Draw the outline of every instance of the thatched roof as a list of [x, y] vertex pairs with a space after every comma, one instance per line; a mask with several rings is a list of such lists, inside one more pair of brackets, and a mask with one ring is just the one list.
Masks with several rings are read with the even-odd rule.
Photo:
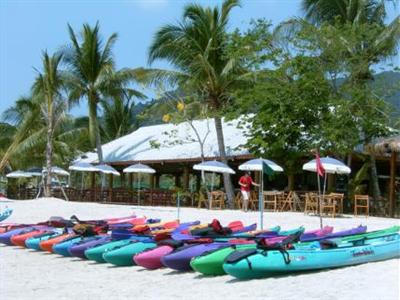
[[383, 153], [396, 152], [400, 152], [400, 135], [396, 135], [398, 136], [395, 136], [384, 138], [379, 139], [374, 145], [374, 147], [375, 151]]

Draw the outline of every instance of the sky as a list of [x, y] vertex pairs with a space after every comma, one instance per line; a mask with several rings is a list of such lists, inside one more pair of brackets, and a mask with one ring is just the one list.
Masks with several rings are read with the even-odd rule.
[[[119, 35], [114, 48], [114, 52], [117, 68], [127, 67], [131, 68], [140, 67], [147, 67], [147, 51], [154, 34], [159, 27], [168, 23], [173, 23], [180, 19], [185, 4], [195, 2], [204, 5], [210, 5], [221, 4], [220, 0], [194, 0], [190, 1], [182, 0], [0, 0], [0, 114], [12, 105], [21, 96], [29, 94], [30, 87], [37, 73], [33, 68], [41, 68], [41, 54], [44, 49], [52, 53], [56, 51], [63, 45], [69, 42], [67, 27], [68, 22], [77, 33], [85, 22], [93, 25], [99, 20], [102, 37], [106, 38], [115, 32]], [[300, 5], [301, 0], [242, 0], [242, 7], [233, 9], [231, 16], [230, 29], [239, 28], [243, 29], [247, 27], [251, 19], [265, 18], [269, 20], [275, 25], [282, 21], [295, 16], [302, 16]], [[71, 113], [76, 116], [87, 114], [87, 106], [83, 103], [72, 109]], [[389, 6], [388, 19], [392, 19], [399, 14], [398, 8]], [[166, 67], [164, 62], [155, 62], [153, 67]]]

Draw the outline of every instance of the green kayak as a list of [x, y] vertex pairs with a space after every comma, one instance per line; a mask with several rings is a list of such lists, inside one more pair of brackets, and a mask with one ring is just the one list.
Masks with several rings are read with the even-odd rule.
[[105, 252], [125, 246], [133, 242], [134, 241], [127, 239], [123, 239], [125, 240], [120, 240], [114, 241], [95, 247], [89, 249], [84, 252], [86, 257], [90, 260], [93, 260], [100, 263], [104, 263], [106, 262], [103, 257], [103, 255]]
[[108, 251], [103, 254], [103, 257], [105, 261], [114, 265], [121, 266], [131, 266], [135, 264], [134, 259], [133, 261], [133, 256], [147, 249], [156, 248], [157, 244], [153, 242], [137, 242], [119, 248], [114, 250]]
[[[204, 255], [193, 258], [190, 264], [194, 270], [205, 275], [210, 275], [214, 276], [227, 274], [226, 273], [223, 268], [224, 260], [232, 253], [236, 251], [242, 251], [252, 249], [256, 249], [256, 244], [243, 244], [239, 245], [233, 245], [204, 254]], [[339, 238], [331, 239], [334, 243], [338, 244], [338, 247], [348, 247], [350, 242], [351, 243], [358, 240], [367, 239], [372, 239], [382, 237], [396, 233], [400, 231], [400, 226], [395, 226], [376, 231]], [[297, 243], [293, 245], [296, 249], [302, 249], [319, 248], [320, 246], [319, 242], [308, 242], [304, 243]]]

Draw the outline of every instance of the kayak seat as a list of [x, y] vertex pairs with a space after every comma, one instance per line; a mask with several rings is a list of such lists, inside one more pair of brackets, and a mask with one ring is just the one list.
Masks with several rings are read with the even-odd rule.
[[257, 250], [255, 249], [246, 249], [248, 250], [239, 251], [235, 251], [226, 257], [224, 261], [227, 263], [234, 263], [246, 258], [255, 254], [257, 254]]

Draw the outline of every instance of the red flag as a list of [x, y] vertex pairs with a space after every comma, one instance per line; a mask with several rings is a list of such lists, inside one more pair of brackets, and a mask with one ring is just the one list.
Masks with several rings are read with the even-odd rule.
[[320, 177], [323, 177], [325, 172], [325, 169], [324, 169], [320, 159], [319, 154], [320, 153], [316, 152], [316, 165], [317, 169], [316, 167], [317, 172]]

